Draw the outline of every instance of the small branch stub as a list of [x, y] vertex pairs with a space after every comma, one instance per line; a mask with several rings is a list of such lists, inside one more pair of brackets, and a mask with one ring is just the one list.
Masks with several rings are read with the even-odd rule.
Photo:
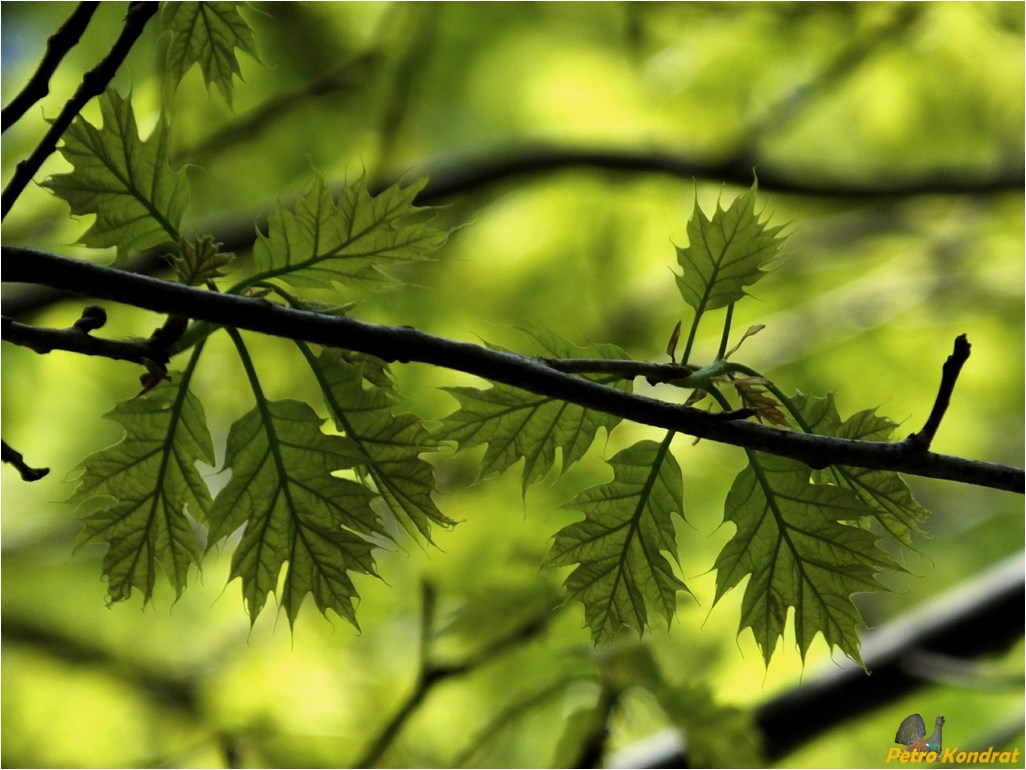
[[34, 468], [25, 463], [21, 454], [10, 446], [6, 441], [2, 441], [2, 461], [13, 465], [19, 472], [23, 480], [28, 481], [36, 481], [44, 477], [50, 472], [50, 468]]
[[909, 436], [909, 442], [913, 445], [925, 450], [929, 448], [948, 407], [954, 387], [962, 367], [970, 355], [971, 346], [964, 333], [955, 338], [953, 353], [947, 358], [942, 368], [942, 377], [939, 390], [931, 412], [926, 422], [920, 431]]

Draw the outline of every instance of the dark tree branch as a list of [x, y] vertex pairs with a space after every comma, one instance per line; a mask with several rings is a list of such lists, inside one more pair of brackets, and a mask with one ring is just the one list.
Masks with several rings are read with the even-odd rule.
[[25, 86], [0, 113], [0, 132], [4, 132], [21, 118], [31, 106], [49, 94], [49, 81], [65, 55], [78, 43], [99, 3], [100, 2], [81, 2], [62, 26], [47, 40], [46, 51], [36, 71]]
[[[569, 169], [602, 169], [632, 174], [660, 174], [688, 180], [707, 179], [746, 187], [751, 185], [753, 168], [758, 168], [760, 189], [788, 194], [821, 196], [827, 198], [896, 198], [938, 194], [972, 195], [1021, 191], [1026, 180], [1016, 163], [1005, 164], [1002, 171], [992, 176], [936, 172], [911, 180], [852, 182], [843, 180], [809, 181], [783, 170], [765, 169], [755, 158], [745, 155], [734, 160], [711, 162], [670, 154], [608, 150], [583, 150], [553, 147], [523, 147], [430, 159], [407, 168], [404, 173], [394, 173], [371, 185], [372, 191], [377, 192], [411, 173], [429, 175], [430, 181], [417, 197], [417, 205], [437, 205], [459, 195], [477, 191], [513, 177], [534, 176]], [[253, 247], [256, 229], [266, 230], [267, 215], [225, 221], [213, 227], [226, 252], [243, 252]], [[37, 285], [4, 300], [4, 314], [17, 318], [28, 316], [64, 298], [65, 293]], [[153, 274], [167, 267], [166, 248], [151, 250], [138, 255], [127, 264], [134, 273]], [[331, 186], [337, 191], [343, 184], [337, 181]]]
[[596, 716], [590, 730], [582, 739], [576, 757], [569, 763], [568, 767], [585, 768], [603, 768], [603, 759], [606, 754], [610, 736], [609, 724], [614, 712], [622, 696], [621, 690], [603, 684], [596, 707]]
[[37, 147], [28, 158], [18, 163], [14, 175], [0, 196], [0, 220], [4, 219], [19, 196], [46, 159], [54, 152], [58, 141], [80, 111], [91, 98], [102, 94], [135, 42], [141, 34], [147, 22], [157, 11], [157, 2], [132, 2], [129, 6], [123, 29], [108, 55], [93, 69], [85, 74], [79, 87], [63, 108]]
[[467, 373], [640, 423], [746, 448], [793, 458], [818, 468], [841, 465], [889, 470], [1023, 493], [1025, 472], [1020, 468], [927, 452], [912, 442], [876, 442], [809, 435], [747, 422], [725, 421], [716, 414], [629, 393], [556, 370], [542, 360], [434, 336], [412, 328], [386, 326], [278, 306], [261, 299], [211, 292], [21, 247], [2, 246], [3, 281], [40, 284], [221, 325], [356, 351], [399, 363], [421, 362]]
[[911, 435], [908, 439], [926, 449], [930, 447], [937, 430], [949, 405], [951, 396], [962, 367], [969, 357], [971, 347], [964, 333], [956, 338], [953, 352], [947, 359], [942, 368], [942, 378], [938, 393], [931, 412], [923, 428], [917, 433]]
[[21, 454], [8, 445], [5, 440], [0, 443], [0, 458], [4, 463], [8, 463], [14, 466], [19, 472], [23, 480], [31, 482], [36, 481], [44, 477], [50, 472], [50, 468], [35, 468], [31, 467], [25, 463]]
[[[408, 166], [407, 172], [429, 175], [431, 182], [418, 197], [418, 204], [432, 204], [508, 180], [571, 169], [597, 169], [620, 172], [657, 174], [689, 180], [712, 180], [749, 188], [753, 181], [753, 169], [757, 172], [760, 190], [793, 195], [849, 199], [908, 197], [923, 195], [954, 195], [1020, 192], [1026, 182], [1021, 163], [1012, 161], [993, 173], [956, 172], [940, 170], [912, 177], [888, 179], [877, 174], [870, 179], [809, 178], [805, 175], [769, 165], [758, 158], [744, 153], [724, 160], [713, 160], [657, 151], [603, 150], [545, 146], [521, 146], [431, 159]], [[387, 179], [400, 178], [404, 174], [392, 173]]]
[[969, 580], [864, 634], [861, 649], [864, 661], [872, 676], [867, 677], [861, 667], [848, 660], [826, 665], [819, 673], [805, 678], [803, 685], [763, 704], [757, 712], [757, 722], [764, 732], [766, 757], [772, 763], [829, 728], [905, 696], [925, 682], [909, 662], [924, 650], [959, 657], [971, 657], [1005, 650], [1024, 634], [1020, 612], [1024, 600], [1023, 553], [1017, 553]]

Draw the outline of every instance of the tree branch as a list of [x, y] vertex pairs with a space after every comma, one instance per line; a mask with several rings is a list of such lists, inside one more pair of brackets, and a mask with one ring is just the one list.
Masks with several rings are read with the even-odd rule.
[[85, 74], [79, 87], [68, 101], [39, 144], [28, 158], [18, 163], [14, 175], [0, 196], [0, 220], [4, 219], [19, 196], [46, 159], [53, 153], [60, 138], [87, 102], [95, 96], [102, 94], [133, 45], [142, 32], [148, 20], [157, 10], [157, 2], [132, 2], [129, 6], [123, 29], [108, 55], [94, 68]]
[[65, 22], [47, 41], [45, 53], [36, 71], [23, 88], [0, 113], [0, 132], [4, 132], [12, 125], [18, 121], [31, 106], [49, 94], [49, 81], [64, 56], [78, 43], [99, 3], [100, 2], [80, 2], [72, 14]]
[[1023, 493], [1025, 472], [1020, 468], [931, 453], [910, 442], [875, 442], [804, 434], [752, 423], [724, 420], [720, 415], [629, 393], [556, 370], [545, 361], [431, 335], [409, 327], [386, 326], [278, 306], [262, 299], [215, 293], [21, 247], [3, 246], [0, 253], [4, 266], [3, 281], [35, 283], [226, 326], [361, 352], [399, 363], [421, 362], [467, 373], [640, 423], [742, 447], [793, 458], [817, 468], [842, 465], [895, 471]]
[[[1020, 163], [1009, 163], [992, 173], [953, 173], [949, 171], [936, 171], [915, 177], [887, 179], [878, 175], [870, 179], [847, 180], [838, 178], [813, 179], [763, 162], [757, 157], [743, 153], [722, 161], [651, 150], [588, 149], [540, 145], [500, 148], [435, 158], [406, 166], [419, 174], [429, 175], [431, 182], [418, 197], [418, 204], [432, 204], [511, 179], [570, 169], [599, 169], [632, 173], [651, 173], [689, 180], [698, 179], [713, 180], [746, 188], [751, 186], [756, 168], [760, 190], [793, 195], [850, 199], [903, 197], [923, 195], [951, 195], [1020, 192], [1026, 182]], [[400, 178], [404, 174], [392, 173], [388, 179]]]

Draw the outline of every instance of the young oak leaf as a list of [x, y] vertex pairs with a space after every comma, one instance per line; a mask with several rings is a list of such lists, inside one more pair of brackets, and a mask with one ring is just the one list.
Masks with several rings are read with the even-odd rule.
[[172, 255], [170, 260], [180, 281], [187, 285], [199, 285], [208, 280], [224, 276], [223, 268], [227, 267], [234, 259], [234, 254], [220, 251], [221, 243], [215, 241], [212, 235], [205, 235], [199, 238], [183, 240], [179, 245], [178, 254]]
[[398, 280], [381, 271], [384, 266], [425, 259], [428, 253], [442, 247], [450, 232], [429, 227], [425, 208], [413, 206], [413, 200], [427, 182], [426, 178], [404, 187], [397, 183], [375, 196], [367, 192], [365, 175], [343, 188], [337, 204], [323, 177], [316, 175], [309, 188], [296, 199], [293, 212], [279, 205], [270, 216], [267, 235], [259, 234], [254, 250], [260, 279], [278, 278], [294, 286], [312, 288], [333, 288], [333, 282], [355, 288], [372, 289], [391, 284]]
[[325, 349], [320, 357], [310, 360], [337, 428], [353, 441], [365, 459], [357, 466], [369, 476], [388, 508], [400, 523], [408, 529], [411, 524], [426, 540], [431, 541], [431, 523], [449, 527], [455, 523], [439, 511], [431, 496], [435, 489], [434, 469], [419, 454], [438, 450], [437, 445], [416, 416], [409, 414], [393, 414], [398, 399], [391, 389], [372, 384], [368, 387], [363, 386], [367, 373], [364, 365], [346, 362], [340, 350]]
[[752, 188], [738, 197], [725, 211], [718, 205], [711, 219], [707, 217], [696, 202], [692, 216], [687, 225], [689, 246], [676, 248], [679, 265], [683, 268], [683, 274], [676, 276], [678, 287], [685, 301], [699, 314], [729, 305], [743, 298], [745, 286], [753, 284], [763, 276], [765, 266], [777, 257], [784, 239], [777, 236], [783, 226], [768, 227], [755, 212], [756, 183]]
[[[872, 511], [873, 516], [890, 536], [908, 548], [914, 548], [913, 535], [923, 534], [920, 526], [931, 514], [914, 499], [909, 487], [898, 472], [841, 466], [815, 471], [812, 476], [814, 482], [837, 484], [851, 489]], [[833, 395], [820, 398], [798, 393], [791, 399], [813, 432], [818, 434], [852, 439], [886, 441], [892, 437], [897, 424], [872, 410], [863, 410], [842, 421], [837, 410]]]
[[753, 410], [755, 418], [761, 422], [765, 421], [772, 424], [784, 427], [790, 425], [778, 401], [762, 389], [765, 383], [741, 380], [736, 380], [732, 382], [740, 398], [742, 406]]
[[179, 239], [179, 227], [189, 199], [189, 184], [184, 173], [170, 170], [168, 160], [169, 146], [167, 122], [162, 114], [148, 139], [141, 141], [130, 101], [122, 98], [111, 86], [99, 100], [103, 127], [98, 129], [79, 116], [64, 134], [60, 153], [75, 167], [72, 172], [52, 176], [41, 184], [68, 202], [73, 215], [96, 214], [95, 221], [82, 237], [81, 244], [95, 248], [116, 247], [119, 260], [133, 250], [140, 250]]
[[246, 607], [254, 623], [270, 592], [277, 590], [281, 571], [286, 570], [279, 597], [291, 626], [307, 593], [312, 594], [320, 612], [331, 610], [358, 627], [355, 612], [356, 590], [348, 572], [376, 575], [371, 539], [383, 533], [370, 505], [374, 495], [360, 483], [332, 476], [333, 471], [352, 467], [362, 455], [346, 439], [321, 433], [322, 421], [307, 404], [294, 400], [268, 401], [258, 397], [258, 405], [232, 425], [228, 437], [224, 467], [232, 469], [232, 478], [215, 498], [209, 514], [211, 545], [245, 526], [231, 561], [231, 579], [241, 578]]
[[83, 504], [102, 498], [97, 507], [85, 517], [79, 544], [107, 542], [108, 550], [102, 563], [111, 602], [127, 599], [134, 587], [142, 591], [145, 601], [151, 598], [159, 568], [165, 572], [177, 596], [186, 588], [189, 567], [200, 562], [202, 550], [192, 520], [203, 520], [211, 505], [210, 491], [194, 465], [198, 460], [212, 466], [216, 459], [201, 403], [174, 376], [175, 383], [166, 380], [149, 393], [121, 403], [105, 416], [123, 425], [126, 435], [117, 443], [86, 458], [78, 486], [69, 501]]
[[828, 644], [837, 647], [860, 664], [858, 630], [863, 620], [850, 598], [853, 593], [882, 590], [874, 574], [897, 567], [876, 544], [877, 536], [858, 526], [846, 524], [872, 514], [872, 510], [850, 490], [835, 486], [810, 483], [808, 467], [798, 461], [750, 451], [750, 463], [736, 478], [725, 501], [725, 520], [736, 523], [737, 531], [714, 562], [717, 573], [716, 602], [747, 575], [751, 576], [743, 598], [740, 630], [751, 627], [767, 665], [783, 632], [789, 608], [793, 606], [796, 641], [803, 659], [815, 635], [821, 631]]
[[[523, 458], [522, 486], [525, 494], [528, 487], [545, 476], [555, 464], [556, 448], [560, 449], [562, 458], [561, 473], [583, 457], [593, 442], [599, 427], [609, 432], [620, 422], [618, 417], [593, 411], [561, 400], [535, 394], [502, 384], [494, 384], [486, 389], [463, 387], [446, 388], [460, 403], [460, 408], [445, 419], [435, 438], [456, 441], [462, 449], [487, 443], [479, 477], [501, 473]], [[545, 357], [556, 358], [592, 357], [618, 359], [628, 358], [623, 350], [612, 344], [595, 344], [579, 347], [546, 330], [526, 331]], [[631, 389], [631, 381], [608, 376], [588, 377], [626, 391]]]
[[556, 566], [577, 565], [564, 582], [570, 600], [579, 600], [584, 604], [586, 624], [591, 628], [595, 643], [611, 640], [626, 626], [643, 633], [648, 623], [648, 607], [660, 612], [669, 624], [675, 612], [677, 592], [689, 590], [674, 573], [666, 552], [676, 561], [677, 547], [671, 514], [683, 515], [683, 487], [680, 468], [669, 449], [672, 433], [660, 444], [650, 441], [642, 441], [620, 452], [608, 461], [614, 472], [614, 480], [584, 491], [565, 507], [584, 512], [585, 518], [562, 529], [556, 534], [549, 556], [549, 564]]
[[213, 82], [219, 90], [227, 103], [231, 106], [233, 95], [233, 76], [242, 76], [235, 50], [240, 49], [257, 60], [253, 31], [238, 11], [238, 2], [174, 2], [164, 4], [160, 20], [161, 32], [170, 32], [171, 38], [167, 55], [167, 71], [175, 90], [187, 71], [195, 64], [199, 63], [207, 89]]

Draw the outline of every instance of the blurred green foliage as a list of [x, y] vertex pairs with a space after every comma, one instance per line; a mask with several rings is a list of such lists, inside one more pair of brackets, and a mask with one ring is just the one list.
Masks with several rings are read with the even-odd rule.
[[[1011, 3], [498, 4], [268, 3], [244, 7], [262, 64], [244, 55], [231, 109], [192, 69], [170, 101], [174, 164], [188, 163], [195, 230], [252, 232], [252, 220], [295, 194], [314, 166], [330, 179], [458, 174], [477, 158], [514, 156], [524, 146], [656, 151], [827, 185], [896, 185], [944, 174], [972, 183], [1023, 168], [1023, 6]], [[3, 489], [3, 764], [7, 766], [344, 766], [357, 761], [414, 687], [421, 640], [421, 583], [428, 580], [437, 594], [432, 652], [440, 664], [465, 662], [530, 621], [544, 629], [432, 690], [380, 759], [390, 766], [447, 766], [466, 756], [474, 765], [543, 766], [566, 754], [563, 724], [595, 705], [606, 653], [593, 651], [579, 604], [555, 613], [562, 573], [541, 569], [552, 533], [578, 516], [562, 507], [582, 489], [610, 479], [597, 456], [521, 496], [520, 468], [471, 486], [476, 469], [468, 459], [437, 456], [441, 511], [461, 524], [436, 538], [438, 550], [413, 545], [377, 556], [383, 581], [359, 578], [361, 634], [304, 606], [292, 632], [269, 611], [250, 630], [237, 582], [225, 587], [229, 557], [214, 555], [180, 601], [160, 583], [152, 605], [103, 607], [99, 548], [72, 549], [79, 527], [66, 504], [76, 463], [118, 437], [118, 427], [99, 416], [138, 390], [136, 366], [4, 346], [3, 433], [30, 461], [55, 471], [31, 486], [5, 467]], [[775, 222], [790, 222], [786, 260], [738, 308], [733, 328], [764, 322], [766, 330], [745, 345], [746, 359], [788, 391], [836, 391], [841, 414], [876, 406], [914, 431], [926, 417], [953, 337], [966, 332], [974, 348], [933, 449], [972, 458], [1023, 463], [1023, 202], [1020, 188], [971, 194], [797, 196], [760, 183], [760, 198]], [[518, 349], [521, 325], [539, 324], [575, 342], [615, 342], [640, 359], [660, 360], [673, 323], [690, 318], [670, 275], [696, 195], [705, 210], [741, 191], [711, 179], [569, 167], [497, 181], [446, 199], [445, 224], [461, 225], [435, 263], [406, 266], [401, 276], [414, 286], [359, 301], [357, 317]], [[710, 611], [716, 578], [708, 569], [732, 532], [721, 525], [723, 498], [744, 457], [729, 446], [679, 444], [687, 523], [676, 522], [683, 575], [698, 601], [682, 598], [669, 632], [653, 629], [646, 646], [664, 681], [710, 691], [723, 706], [750, 707], [799, 684], [803, 671], [791, 637], [766, 672], [751, 634], [736, 635], [740, 593], [734, 590]], [[917, 497], [932, 513], [920, 553], [904, 556], [908, 572], [887, 578], [894, 592], [860, 603], [867, 623], [877, 625], [1023, 547], [1022, 500], [1014, 495], [912, 478]], [[970, 748], [1023, 709], [1022, 679], [984, 691], [987, 680], [935, 684], [804, 746], [781, 766], [879, 766], [900, 720], [912, 710], [946, 714], [945, 742]], [[53, 78], [49, 96], [3, 135], [4, 180], [116, 35], [126, 6], [106, 2]], [[68, 3], [5, 3], [2, 10], [3, 102], [7, 104], [38, 64], [46, 39], [74, 8]], [[87, 224], [69, 219], [66, 205], [32, 184], [4, 222], [4, 240], [94, 259], [75, 243]], [[252, 406], [229, 342], [215, 336], [192, 385], [202, 396], [219, 454], [231, 423]], [[171, 86], [160, 79], [167, 46], [152, 24], [115, 80], [148, 135]], [[290, 344], [248, 335], [269, 397], [318, 398]], [[629, 688], [614, 717], [608, 748], [615, 752], [673, 722], [650, 691]], [[395, 370], [411, 411], [439, 420], [456, 406], [440, 387], [480, 383], [419, 365]], [[502, 710], [570, 675], [581, 680], [522, 713], [471, 754], [467, 750]], [[160, 321], [147, 312], [108, 307], [110, 336], [146, 335]], [[77, 319], [82, 303], [61, 302], [36, 315], [32, 322], [62, 328]], [[603, 447], [606, 457], [653, 432], [625, 425]], [[719, 339], [711, 330], [695, 343], [697, 359], [712, 357]], [[1021, 673], [1021, 647], [988, 665]], [[820, 640], [807, 655], [807, 670], [831, 664]], [[68, 171], [55, 154], [36, 177]], [[201, 467], [212, 486], [227, 482]]]

